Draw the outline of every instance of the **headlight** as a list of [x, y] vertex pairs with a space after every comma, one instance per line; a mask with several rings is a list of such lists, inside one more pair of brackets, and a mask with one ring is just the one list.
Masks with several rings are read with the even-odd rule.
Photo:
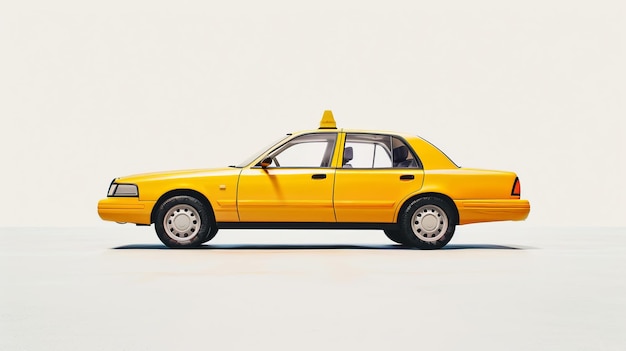
[[110, 197], [138, 197], [138, 187], [133, 184], [123, 184], [111, 183], [107, 196]]

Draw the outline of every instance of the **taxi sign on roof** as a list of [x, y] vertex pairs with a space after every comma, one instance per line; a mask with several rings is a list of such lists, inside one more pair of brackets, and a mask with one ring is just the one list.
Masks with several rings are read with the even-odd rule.
[[336, 129], [336, 123], [333, 114], [331, 110], [325, 110], [324, 112], [321, 120], [319, 129]]

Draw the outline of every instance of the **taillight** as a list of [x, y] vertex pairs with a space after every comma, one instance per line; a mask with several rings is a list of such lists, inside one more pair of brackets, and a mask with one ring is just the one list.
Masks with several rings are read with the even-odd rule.
[[514, 196], [521, 196], [521, 185], [519, 180], [520, 179], [516, 177], [516, 178], [513, 185], [511, 195]]

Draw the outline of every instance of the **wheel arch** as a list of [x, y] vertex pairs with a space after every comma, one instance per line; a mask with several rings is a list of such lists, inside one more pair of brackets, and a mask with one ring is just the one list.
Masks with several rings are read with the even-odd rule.
[[456, 206], [453, 200], [448, 196], [444, 194], [435, 192], [425, 192], [427, 193], [422, 193], [412, 196], [406, 200], [399, 209], [396, 215], [396, 224], [399, 220], [399, 218], [407, 206], [412, 202], [420, 198], [429, 197], [436, 197], [441, 199], [448, 204], [450, 208], [453, 212], [454, 218], [454, 224], [458, 225], [460, 221], [458, 208]]
[[212, 206], [210, 202], [207, 197], [203, 194], [195, 190], [189, 189], [176, 189], [167, 192], [160, 196], [153, 208], [150, 217], [151, 223], [155, 223], [158, 214], [158, 210], [162, 204], [170, 198], [176, 196], [189, 196], [193, 197], [197, 199], [204, 205], [205, 205], [210, 212], [211, 219], [215, 224], [215, 214]]

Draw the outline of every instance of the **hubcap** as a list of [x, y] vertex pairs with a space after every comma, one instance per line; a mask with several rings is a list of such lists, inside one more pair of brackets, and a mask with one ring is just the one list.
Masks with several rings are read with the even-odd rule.
[[163, 221], [164, 227], [168, 236], [174, 240], [180, 242], [189, 241], [196, 237], [201, 225], [201, 220], [199, 215], [195, 208], [186, 204], [179, 204], [171, 208], [166, 214]]
[[445, 235], [448, 228], [448, 219], [445, 212], [439, 207], [435, 205], [424, 205], [416, 210], [412, 216], [411, 225], [413, 234], [421, 240], [428, 242], [433, 242], [438, 240]]

